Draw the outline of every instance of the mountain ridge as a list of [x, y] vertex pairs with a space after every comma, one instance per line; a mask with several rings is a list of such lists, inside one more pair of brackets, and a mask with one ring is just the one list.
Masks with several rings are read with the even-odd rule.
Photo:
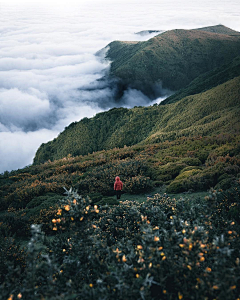
[[155, 143], [161, 141], [174, 139], [180, 136], [189, 136], [215, 134], [223, 132], [236, 132], [239, 128], [239, 122], [238, 118], [240, 111], [240, 75], [220, 85], [202, 93], [188, 96], [174, 103], [166, 105], [156, 105], [148, 107], [136, 107], [131, 109], [121, 108], [114, 108], [106, 112], [100, 113], [90, 119], [86, 118], [80, 121], [71, 124], [54, 140], [40, 146], [34, 159], [34, 164], [44, 163], [48, 160], [53, 160], [65, 157], [70, 153], [72, 156], [83, 155], [97, 151], [111, 149], [115, 147], [120, 147], [129, 146], [140, 143]]
[[119, 89], [123, 91], [130, 87], [140, 90], [151, 98], [161, 97], [162, 89], [169, 89], [175, 91], [187, 86], [191, 81], [200, 75], [229, 62], [235, 57], [239, 55], [240, 47], [240, 35], [212, 32], [213, 30], [223, 32], [223, 28], [227, 32], [232, 30], [222, 26], [213, 26], [208, 33], [207, 27], [202, 30], [198, 29], [190, 30], [177, 29], [164, 32], [144, 42], [132, 42], [114, 41], [107, 46], [108, 51], [106, 56], [111, 62], [110, 76], [119, 79]]

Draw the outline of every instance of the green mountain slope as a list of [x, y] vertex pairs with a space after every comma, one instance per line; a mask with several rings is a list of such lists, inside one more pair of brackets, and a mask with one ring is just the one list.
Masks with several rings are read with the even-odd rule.
[[230, 64], [224, 65], [218, 68], [211, 71], [205, 73], [201, 75], [195, 79], [185, 88], [180, 90], [165, 100], [161, 102], [161, 105], [175, 102], [189, 95], [193, 95], [207, 90], [217, 86], [223, 83], [228, 80], [232, 79], [235, 77], [240, 76], [240, 56], [237, 56]]
[[52, 141], [41, 145], [36, 154], [34, 161], [35, 165], [50, 160], [55, 160], [65, 157], [69, 154], [74, 156], [87, 154], [104, 149], [111, 149], [115, 147], [121, 147], [133, 145], [139, 143], [153, 143], [166, 140], [172, 140], [178, 137], [183, 136], [211, 135], [226, 132], [235, 132], [239, 130], [240, 96], [240, 76], [239, 76], [207, 91], [206, 92], [186, 97], [175, 103], [164, 105], [145, 107], [136, 107], [132, 109], [119, 108], [112, 109], [108, 112], [100, 113], [90, 119], [85, 118], [82, 121], [73, 123], [55, 139]]
[[223, 25], [217, 25], [213, 26], [210, 26], [201, 28], [193, 29], [196, 30], [210, 32], [214, 33], [230, 35], [240, 35], [240, 33], [227, 27]]
[[231, 62], [233, 58], [239, 55], [240, 49], [240, 37], [239, 33], [233, 34], [234, 31], [223, 26], [217, 26], [206, 28], [202, 30], [173, 30], [165, 32], [145, 42], [130, 42], [114, 41], [108, 45], [109, 49], [107, 53], [107, 57], [111, 62], [110, 76], [117, 77], [120, 81], [120, 85], [123, 90], [129, 87], [136, 88], [142, 91], [151, 97], [159, 95], [161, 87], [176, 91], [186, 86], [194, 79], [200, 75], [220, 66]]

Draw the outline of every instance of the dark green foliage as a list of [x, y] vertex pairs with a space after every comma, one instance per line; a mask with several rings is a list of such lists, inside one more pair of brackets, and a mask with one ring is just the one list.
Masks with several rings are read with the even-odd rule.
[[[214, 136], [184, 137], [173, 140], [155, 144], [146, 144], [98, 152], [87, 156], [73, 157], [26, 168], [12, 172], [8, 176], [18, 179], [7, 185], [0, 180], [0, 194], [2, 211], [0, 215], [1, 228], [8, 230], [13, 234], [15, 230], [21, 235], [26, 236], [31, 223], [42, 223], [45, 231], [50, 232], [48, 221], [58, 209], [57, 205], [58, 199], [63, 198], [57, 193], [65, 187], [74, 186], [82, 195], [90, 195], [94, 204], [99, 201], [105, 196], [116, 198], [113, 186], [116, 175], [120, 176], [123, 182], [123, 191], [132, 194], [149, 193], [153, 187], [166, 186], [168, 193], [175, 193], [193, 191], [206, 191], [212, 187], [227, 189], [239, 178], [240, 171], [240, 161], [238, 145], [240, 136], [236, 134], [221, 134]], [[41, 195], [42, 189], [38, 188], [39, 184], [45, 188], [45, 194]]]
[[100, 193], [89, 193], [88, 195], [92, 201], [93, 205], [94, 204], [99, 201], [103, 198], [103, 195]]
[[102, 206], [107, 205], [111, 205], [109, 206], [113, 205], [116, 205], [120, 202], [115, 199], [117, 198], [107, 197], [103, 197], [103, 198], [95, 204]]
[[236, 77], [240, 76], [240, 56], [236, 56], [231, 63], [227, 64], [205, 73], [199, 76], [190, 83], [186, 88], [182, 89], [166, 99], [160, 103], [163, 105], [173, 103], [178, 101], [187, 96], [196, 94], [204, 92], [217, 86], [223, 83]]
[[[113, 42], [108, 45], [109, 49], [107, 56], [111, 61], [111, 75], [120, 79], [120, 84], [122, 89], [127, 89], [127, 87], [137, 88], [151, 97], [155, 97], [159, 94], [158, 87], [161, 92], [161, 87], [175, 91], [185, 87], [194, 79], [200, 75], [232, 61], [233, 58], [239, 55], [240, 43], [240, 35], [237, 31], [233, 36], [233, 31], [223, 26], [220, 28], [215, 26], [215, 34], [212, 27], [209, 33], [206, 29], [202, 30], [173, 30], [165, 32], [145, 42], [123, 42], [117, 41]], [[222, 34], [224, 28], [226, 34]]]
[[[50, 159], [53, 161], [57, 159], [70, 158], [74, 155], [85, 155], [92, 152], [101, 150], [134, 145], [140, 143], [157, 143], [177, 139], [183, 136], [187, 136], [191, 137], [238, 132], [239, 131], [240, 95], [240, 76], [205, 92], [184, 98], [178, 102], [167, 105], [163, 105], [148, 107], [136, 107], [132, 109], [113, 109], [107, 112], [101, 113], [93, 118], [81, 121], [69, 127], [59, 135], [59, 137], [48, 143], [41, 145], [36, 154], [34, 161], [35, 164], [43, 163]], [[198, 159], [202, 161], [206, 159], [206, 150], [203, 148], [199, 150]], [[79, 170], [73, 169], [68, 169], [67, 172], [73, 172]], [[101, 163], [104, 163], [104, 155]], [[135, 154], [129, 153], [130, 157]]]
[[38, 207], [41, 209], [44, 208], [48, 208], [52, 205], [54, 205], [59, 202], [59, 199], [63, 197], [62, 196], [57, 194], [52, 193], [48, 193], [43, 196], [34, 197], [26, 206], [26, 208], [30, 209]]
[[207, 197], [196, 202], [188, 199], [181, 199], [177, 201], [165, 195], [156, 195], [143, 203], [124, 201], [115, 206], [92, 207], [88, 198], [83, 198], [71, 189], [67, 194], [66, 198], [61, 201], [61, 207], [58, 211], [55, 219], [51, 220], [53, 230], [56, 234], [54, 239], [46, 239], [39, 225], [32, 225], [32, 237], [27, 247], [25, 259], [26, 264], [22, 272], [18, 272], [20, 264], [13, 266], [9, 264], [10, 256], [6, 257], [8, 263], [5, 267], [6, 275], [0, 284], [3, 299], [22, 297], [30, 300], [45, 299], [53, 300], [62, 298], [67, 300], [74, 299], [84, 300], [95, 299], [118, 299], [122, 300], [143, 299], [148, 300], [161, 299], [165, 300], [186, 299], [211, 299], [228, 300], [237, 299], [240, 274], [239, 267], [239, 242], [240, 224], [236, 215], [227, 213], [233, 207], [238, 207], [239, 201], [239, 185], [236, 181], [236, 185], [230, 192], [222, 193], [212, 190]]

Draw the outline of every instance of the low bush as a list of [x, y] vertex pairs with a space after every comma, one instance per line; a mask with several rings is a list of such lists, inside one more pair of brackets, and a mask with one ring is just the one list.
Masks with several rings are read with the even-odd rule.
[[115, 198], [107, 197], [103, 197], [100, 201], [96, 202], [97, 205], [102, 205], [100, 206], [109, 205], [117, 205], [119, 203]]
[[147, 177], [140, 175], [136, 175], [138, 176], [131, 177], [125, 180], [124, 183], [124, 191], [125, 191], [131, 194], [136, 194], [150, 191], [153, 187], [153, 184], [152, 179], [151, 181], [149, 177]]
[[240, 226], [237, 219], [227, 213], [233, 206], [238, 208], [240, 196], [238, 182], [234, 188], [228, 192], [222, 193], [212, 190], [208, 196], [197, 203], [193, 201], [184, 199], [177, 201], [165, 195], [156, 195], [141, 203], [134, 201], [120, 201], [119, 205], [99, 207], [88, 198], [83, 198], [70, 189], [65, 198], [59, 202], [60, 207], [51, 221], [51, 226], [56, 238], [46, 239], [40, 225], [31, 226], [32, 237], [28, 244], [26, 251], [26, 265], [23, 271], [16, 276], [16, 268], [5, 264], [5, 276], [1, 283], [2, 299], [46, 299], [50, 300], [61, 299], [71, 300], [112, 299], [126, 300], [139, 299], [151, 300], [155, 299], [172, 300], [178, 299], [221, 300], [230, 300], [239, 298], [240, 273], [240, 244], [239, 240]]

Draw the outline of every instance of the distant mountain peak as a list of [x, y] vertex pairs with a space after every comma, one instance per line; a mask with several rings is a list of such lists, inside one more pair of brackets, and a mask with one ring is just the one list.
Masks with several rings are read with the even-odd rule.
[[176, 91], [187, 86], [193, 80], [204, 73], [231, 62], [235, 57], [239, 55], [240, 47], [240, 33], [229, 28], [223, 25], [212, 26], [189, 30], [183, 29], [178, 29], [166, 31], [155, 36], [147, 41], [131, 42], [114, 41], [107, 46], [106, 58], [111, 61], [110, 76], [118, 80], [120, 95], [130, 87], [139, 90], [152, 99], [163, 96], [166, 90]]
[[208, 32], [220, 34], [231, 35], [240, 35], [240, 32], [236, 31], [221, 24], [217, 25], [211, 26], [200, 28], [194, 29], [192, 30], [196, 30]]

